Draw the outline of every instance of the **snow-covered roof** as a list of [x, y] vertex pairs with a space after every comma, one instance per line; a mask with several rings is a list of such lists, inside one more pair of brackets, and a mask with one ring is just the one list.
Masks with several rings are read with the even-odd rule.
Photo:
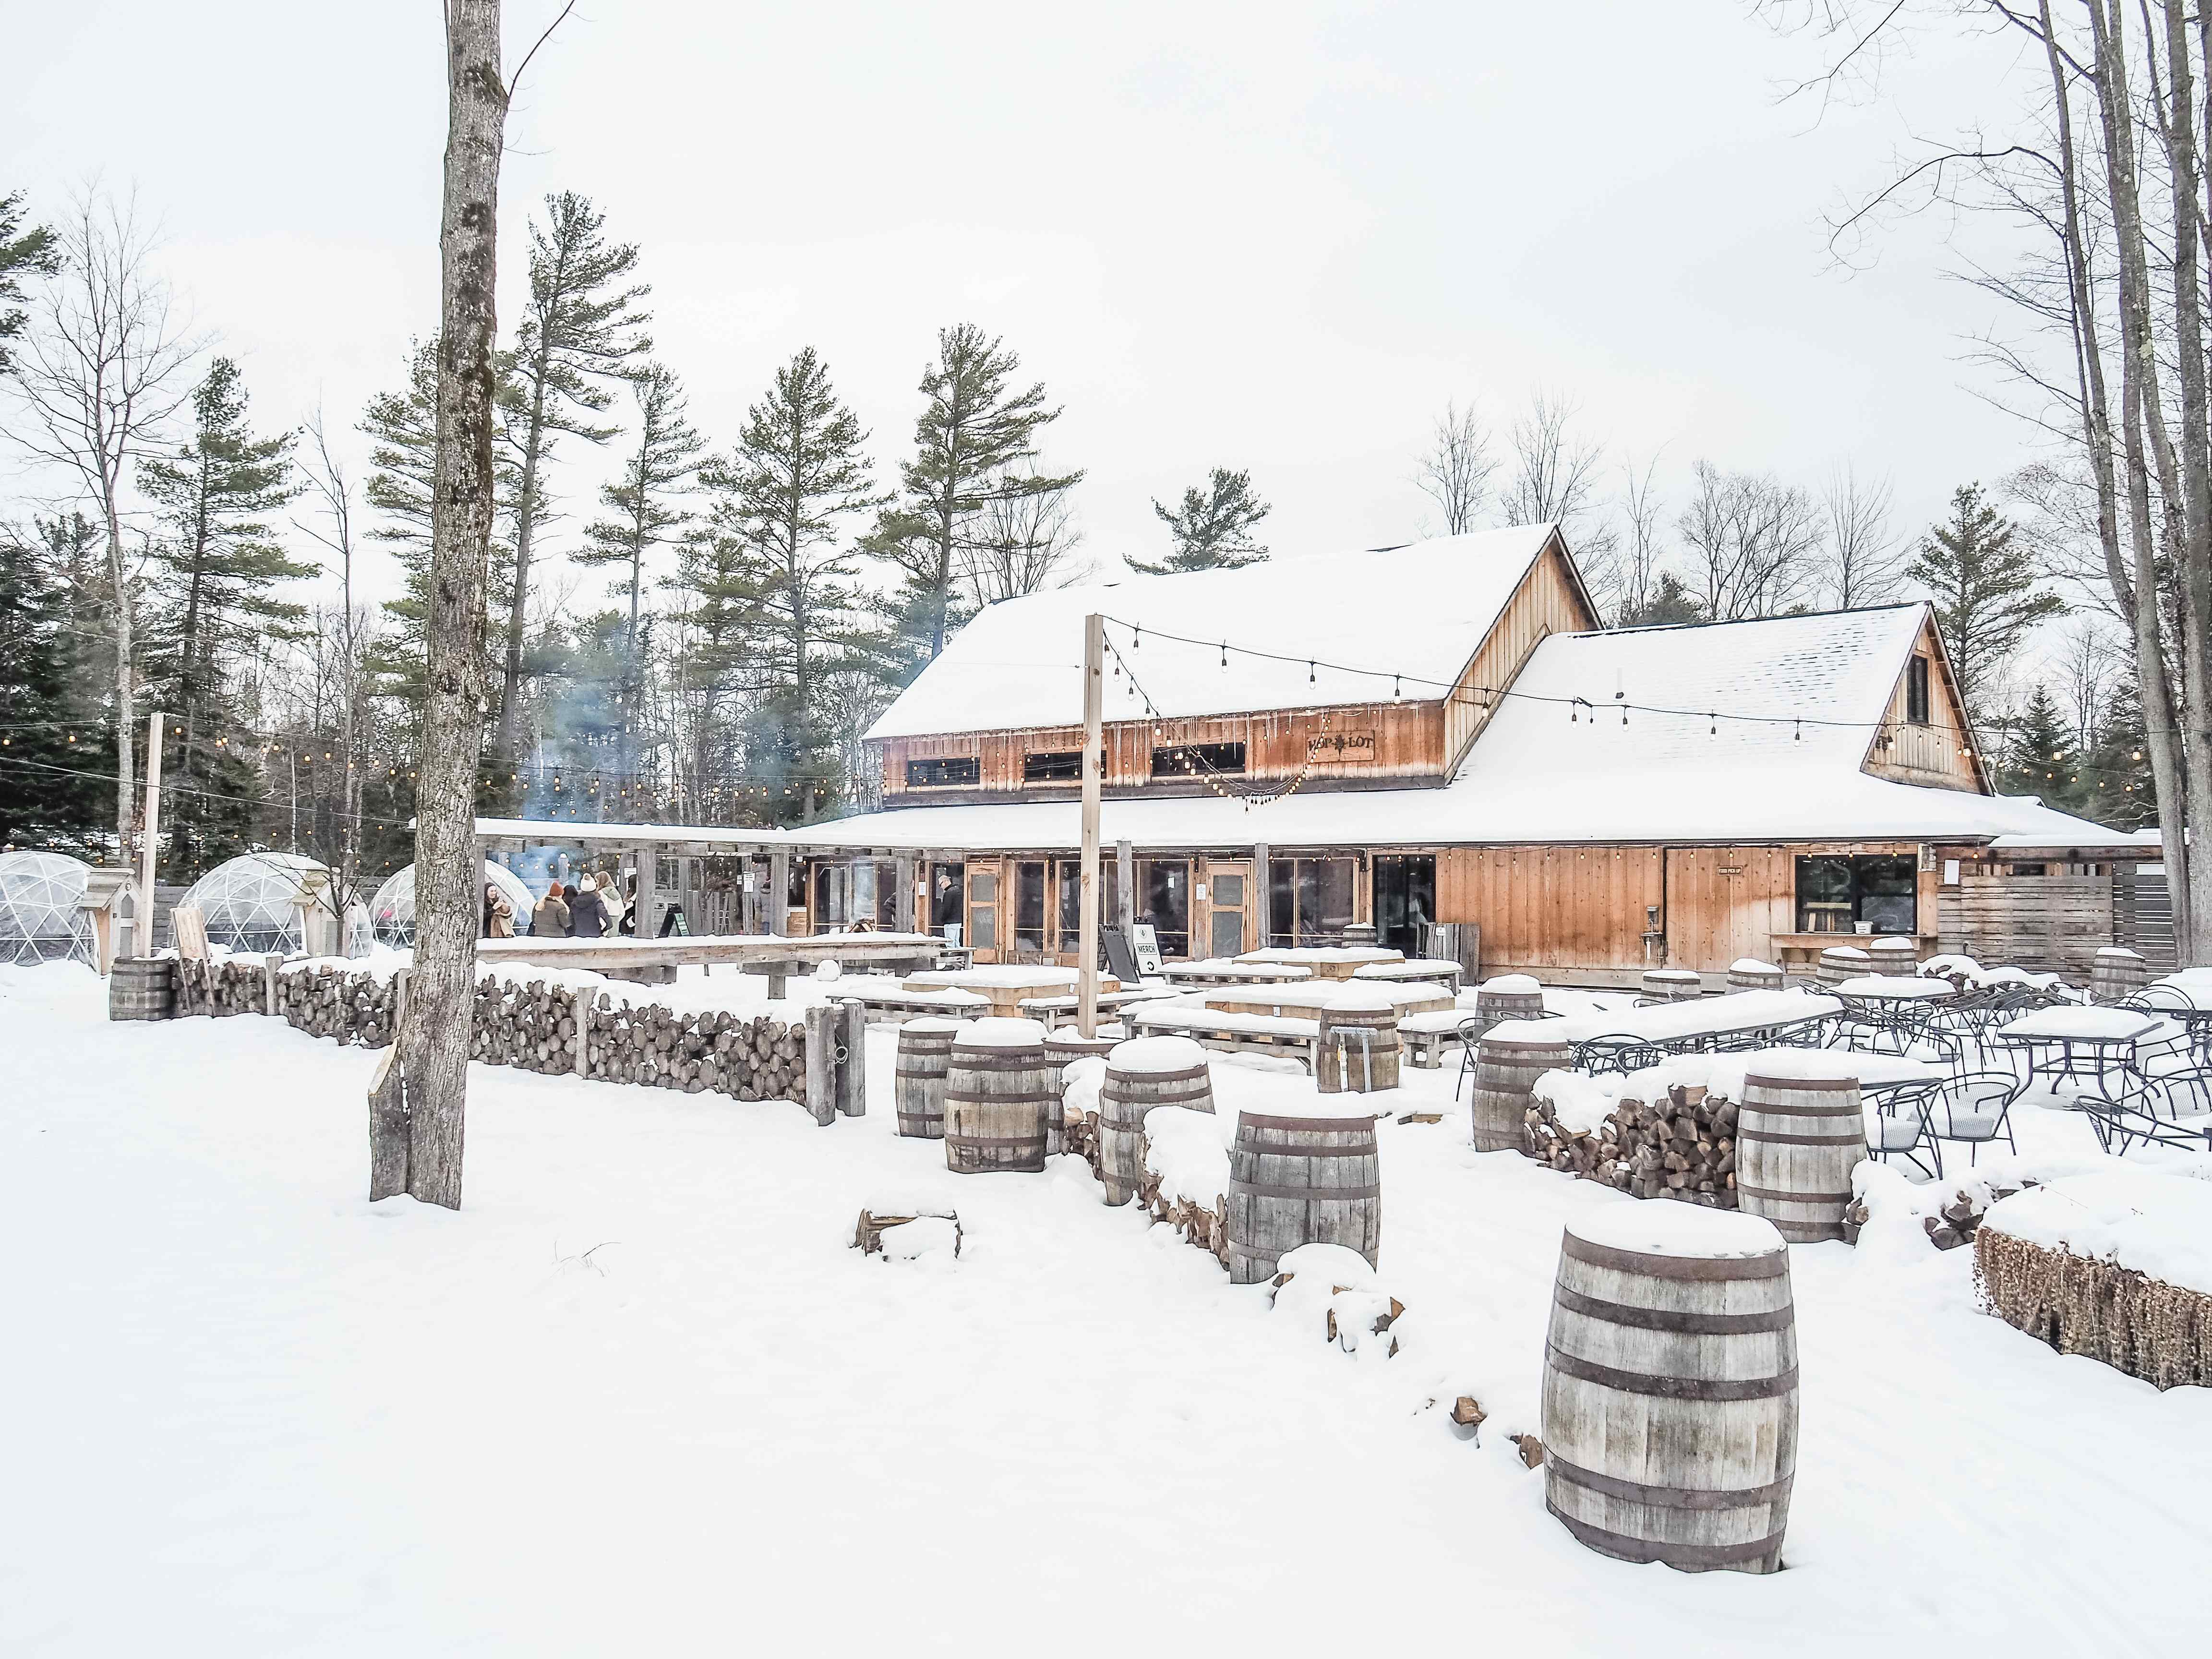
[[[1175, 717], [1310, 708], [1378, 701], [1392, 695], [1389, 678], [1308, 667], [1309, 658], [1397, 672], [1415, 680], [1403, 688], [1407, 699], [1437, 697], [1467, 665], [1555, 529], [1546, 523], [1436, 538], [1386, 550], [1365, 550], [1273, 560], [1242, 568], [1125, 579], [1042, 592], [993, 605], [962, 629], [866, 733], [870, 739], [1081, 724], [1083, 618], [1096, 611], [1144, 630], [1139, 645], [1121, 628], [1110, 635], [1159, 713]], [[1219, 649], [1161, 638], [1162, 634], [1220, 639], [1292, 659], [1278, 662]], [[1109, 682], [1107, 718], [1128, 718], [1136, 708]]]

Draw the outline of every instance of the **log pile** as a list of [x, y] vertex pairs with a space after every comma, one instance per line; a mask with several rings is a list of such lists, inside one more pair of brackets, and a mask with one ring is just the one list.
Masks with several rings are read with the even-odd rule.
[[[1186, 1242], [1226, 1264], [1228, 1248], [1225, 1195], [1217, 1198], [1212, 1208], [1182, 1199], [1169, 1199], [1161, 1192], [1158, 1176], [1146, 1170], [1136, 1196], [1137, 1205], [1154, 1221], [1172, 1226]], [[1068, 1110], [1064, 1150], [1084, 1158], [1103, 1185], [1104, 1173], [1099, 1132], [1099, 1115], [1094, 1111]]]
[[362, 970], [344, 972], [326, 963], [310, 971], [278, 974], [276, 990], [277, 1013], [291, 1025], [313, 1036], [334, 1038], [342, 1044], [358, 1042], [373, 1049], [387, 1046], [392, 1042], [400, 994], [398, 980]]
[[567, 988], [534, 979], [519, 986], [486, 975], [477, 983], [472, 1009], [471, 1057], [477, 1060], [551, 1074], [575, 1073], [579, 1040], [579, 996]]
[[2161, 1389], [2212, 1384], [2212, 1295], [2164, 1281], [2110, 1261], [2094, 1260], [2025, 1240], [1991, 1226], [1977, 1231], [1974, 1279], [1979, 1300], [1990, 1312], [2063, 1354], [2092, 1357]]
[[1713, 1207], [1735, 1208], [1736, 1104], [1693, 1086], [1674, 1085], [1655, 1102], [1623, 1097], [1592, 1132], [1562, 1125], [1550, 1101], [1534, 1100], [1527, 1112], [1524, 1153], [1555, 1170], [1613, 1187], [1639, 1198], [1667, 1198]]
[[267, 985], [265, 963], [259, 958], [179, 958], [174, 965], [175, 1015], [224, 1018], [240, 1014], [266, 1012]]
[[787, 1100], [803, 1104], [806, 1099], [804, 1030], [799, 1025], [764, 1015], [748, 1018], [724, 1010], [681, 1015], [656, 1006], [613, 1007], [610, 994], [600, 993], [597, 1006], [589, 1008], [589, 1076], [603, 1080], [727, 1095], [742, 1101]]
[[[1991, 1204], [2022, 1188], [2009, 1187], [1990, 1188], [1978, 1184], [1954, 1187], [1949, 1197], [1933, 1212], [1921, 1216], [1923, 1229], [1934, 1247], [1946, 1251], [1976, 1242], [1983, 1218]], [[1864, 1197], [1856, 1200], [1845, 1211], [1844, 1240], [1856, 1246], [1862, 1231], [1871, 1218], [1872, 1208]]]

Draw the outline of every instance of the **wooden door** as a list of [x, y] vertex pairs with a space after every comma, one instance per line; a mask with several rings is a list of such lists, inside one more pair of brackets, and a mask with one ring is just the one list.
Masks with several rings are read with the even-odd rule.
[[1001, 860], [969, 859], [964, 866], [966, 924], [963, 939], [975, 951], [978, 963], [1000, 962], [1001, 883]]
[[1205, 919], [1200, 925], [1206, 930], [1192, 939], [1192, 956], [1233, 957], [1255, 946], [1252, 939], [1258, 901], [1253, 890], [1252, 865], [1249, 860], [1206, 860], [1200, 866], [1204, 892], [1199, 908]]
[[1667, 967], [1722, 974], [1738, 958], [1778, 961], [1773, 935], [1791, 931], [1794, 919], [1794, 859], [1788, 849], [1775, 848], [1672, 848], [1666, 850], [1664, 927], [1668, 943]]

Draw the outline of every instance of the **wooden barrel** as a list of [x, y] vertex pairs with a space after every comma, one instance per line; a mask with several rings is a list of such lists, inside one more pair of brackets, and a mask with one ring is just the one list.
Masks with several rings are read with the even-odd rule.
[[1155, 1106], [1175, 1106], [1209, 1113], [1213, 1110], [1210, 1072], [1203, 1048], [1189, 1037], [1163, 1036], [1136, 1039], [1118, 1045], [1110, 1055], [1101, 1091], [1098, 1123], [1101, 1172], [1109, 1206], [1127, 1204], [1142, 1188], [1146, 1163], [1145, 1116]]
[[174, 1017], [174, 962], [172, 958], [118, 957], [111, 964], [109, 1020], [164, 1020]]
[[1504, 975], [1476, 988], [1476, 1013], [1485, 1029], [1502, 1020], [1541, 1018], [1545, 1012], [1541, 989], [1534, 980], [1523, 975]]
[[1703, 996], [1702, 977], [1693, 970], [1658, 969], [1644, 970], [1640, 982], [1641, 994], [1646, 1000], [1663, 1001], [1692, 1000]]
[[1741, 1212], [1771, 1220], [1784, 1238], [1795, 1243], [1842, 1238], [1844, 1213], [1853, 1200], [1851, 1171], [1867, 1155], [1860, 1088], [1852, 1076], [1778, 1077], [1751, 1073], [1746, 1076], [1737, 1127], [1735, 1190]]
[[1844, 945], [1823, 949], [1819, 958], [1817, 975], [1821, 982], [1832, 985], [1845, 979], [1866, 975], [1873, 971], [1871, 956], [1866, 950], [1855, 946]]
[[2148, 979], [2147, 961], [2138, 953], [2124, 947], [2104, 947], [2097, 951], [2093, 962], [2091, 986], [2093, 1000], [2100, 1004], [2121, 1002], [2143, 988]]
[[1346, 997], [1342, 1004], [1320, 1009], [1314, 1064], [1315, 1081], [1318, 1092], [1368, 1092], [1399, 1087], [1401, 1042], [1397, 1029], [1398, 1004], [1383, 995]]
[[1046, 1036], [1044, 1045], [1047, 1054], [1063, 1066], [1082, 1057], [1108, 1054], [1127, 1037], [1120, 1036], [1085, 1038], [1078, 1035], [1071, 1026], [1052, 1031]]
[[1526, 1115], [1531, 1105], [1533, 1084], [1546, 1071], [1568, 1068], [1571, 1060], [1571, 1046], [1563, 1040], [1484, 1036], [1478, 1042], [1471, 1106], [1473, 1145], [1478, 1152], [1520, 1151], [1527, 1143]]
[[1733, 963], [1728, 972], [1727, 983], [1730, 991], [1772, 990], [1778, 991], [1784, 988], [1785, 980], [1784, 972], [1780, 967], [1745, 957]]
[[896, 1133], [901, 1136], [943, 1139], [945, 1133], [945, 1097], [951, 1052], [955, 1035], [962, 1029], [963, 1022], [938, 1016], [906, 1020], [899, 1028], [895, 1077]]
[[[1547, 1509], [1588, 1548], [1628, 1562], [1662, 1562], [1681, 1570], [1772, 1572], [1779, 1567], [1794, 1475], [1798, 1421], [1798, 1364], [1787, 1249], [1769, 1224], [1723, 1211], [1650, 1205], [1604, 1207], [1570, 1224], [1563, 1238], [1545, 1366], [1541, 1413]], [[1631, 1226], [1621, 1216], [1665, 1211], [1660, 1225]]]
[[1228, 1194], [1229, 1267], [1233, 1284], [1258, 1284], [1273, 1276], [1279, 1256], [1303, 1243], [1328, 1242], [1353, 1249], [1376, 1265], [1379, 1249], [1379, 1167], [1373, 1117], [1287, 1116], [1242, 1112], [1231, 1151], [1231, 1189]]
[[1042, 1170], [1063, 1109], [1059, 1066], [1044, 1054], [1042, 1027], [1030, 1020], [982, 1018], [956, 1034], [950, 1052], [945, 1095], [945, 1141], [947, 1169], [958, 1173]]
[[1883, 975], [1910, 977], [1917, 973], [1919, 960], [1917, 945], [1912, 939], [1892, 937], [1875, 940], [1869, 951], [1873, 973]]

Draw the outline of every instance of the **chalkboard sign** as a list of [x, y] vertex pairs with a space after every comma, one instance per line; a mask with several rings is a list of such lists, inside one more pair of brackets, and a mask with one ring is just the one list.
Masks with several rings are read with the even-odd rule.
[[1102, 926], [1098, 932], [1103, 969], [1127, 984], [1134, 984], [1140, 976], [1134, 955], [1127, 935], [1117, 926]]

